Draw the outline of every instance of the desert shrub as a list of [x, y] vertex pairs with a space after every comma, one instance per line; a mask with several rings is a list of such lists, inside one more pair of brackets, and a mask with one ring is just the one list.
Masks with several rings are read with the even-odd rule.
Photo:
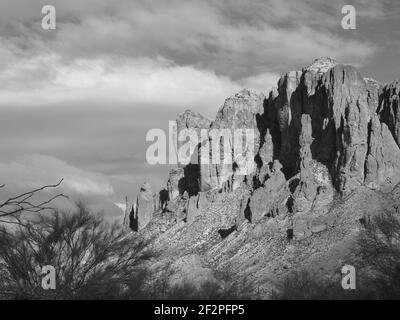
[[[149, 252], [147, 244], [139, 241], [137, 237], [124, 234], [119, 225], [106, 223], [101, 215], [91, 213], [84, 205], [78, 204], [76, 212], [57, 211], [53, 214], [36, 215], [36, 219], [12, 229], [4, 227], [0, 227], [0, 298], [15, 299], [165, 299], [173, 300], [180, 299], [204, 299], [217, 300], [249, 298], [248, 289], [244, 281], [236, 281], [231, 273], [215, 273], [216, 280], [203, 282], [199, 287], [187, 282], [171, 286], [170, 281], [171, 272], [168, 268], [161, 274], [150, 273], [145, 267], [155, 255]], [[56, 273], [56, 290], [46, 290], [42, 288], [41, 268], [48, 265], [53, 266]]]
[[329, 299], [330, 291], [332, 284], [317, 278], [310, 273], [304, 270], [301, 270], [290, 274], [283, 280], [278, 284], [277, 289], [272, 292], [271, 298], [275, 300], [298, 300], [321, 299]]
[[[142, 284], [145, 278], [145, 270], [140, 268], [140, 263], [149, 258], [142, 242], [134, 241], [125, 235], [117, 224], [109, 224], [105, 222], [101, 215], [90, 213], [85, 206], [78, 204], [76, 212], [59, 212], [49, 215], [39, 215], [36, 220], [12, 230], [3, 226], [0, 230], [0, 265], [1, 271], [0, 292], [9, 298], [20, 299], [108, 299], [140, 296]], [[56, 290], [43, 290], [41, 283], [41, 267], [48, 265], [55, 267], [56, 277]]]
[[389, 211], [385, 211], [371, 219], [367, 219], [364, 224], [365, 228], [361, 232], [357, 242], [356, 252], [361, 259], [360, 267], [363, 271], [363, 277], [369, 288], [374, 294], [377, 299], [400, 299], [400, 217], [398, 208], [395, 210]]
[[365, 284], [361, 284], [357, 279], [357, 286], [356, 290], [344, 290], [341, 285], [341, 277], [330, 278], [325, 279], [317, 275], [305, 270], [299, 270], [291, 273], [280, 282], [278, 284], [276, 289], [272, 291], [271, 299], [276, 300], [344, 300], [367, 299], [373, 299], [374, 295]]
[[195, 284], [187, 280], [177, 284], [171, 285], [169, 280], [172, 273], [167, 267], [157, 278], [150, 287], [147, 287], [146, 292], [151, 299], [164, 300], [238, 300], [242, 299], [246, 300], [256, 298], [253, 292], [252, 287], [246, 279], [237, 279], [232, 272], [228, 271], [221, 272], [214, 271], [212, 272], [213, 276], [208, 280]]
[[202, 283], [198, 286], [188, 282], [168, 288], [164, 299], [171, 300], [248, 300], [252, 298], [252, 294], [239, 284], [232, 283], [228, 283], [210, 280]]
[[277, 289], [272, 294], [272, 299], [293, 299], [297, 300], [308, 299], [400, 299], [400, 220], [398, 209], [391, 211], [385, 211], [372, 218], [368, 217], [362, 220], [364, 227], [356, 239], [356, 244], [352, 250], [357, 276], [357, 288], [354, 290], [342, 290], [340, 278], [338, 275], [337, 280], [324, 280], [309, 272], [305, 271], [294, 272], [288, 276], [277, 285]]

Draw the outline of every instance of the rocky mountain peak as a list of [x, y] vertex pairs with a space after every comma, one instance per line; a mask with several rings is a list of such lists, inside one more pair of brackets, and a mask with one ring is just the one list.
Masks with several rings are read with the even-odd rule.
[[369, 85], [373, 86], [377, 88], [381, 88], [379, 87], [383, 84], [378, 81], [372, 78], [368, 77], [364, 77], [364, 81]]
[[263, 103], [265, 99], [264, 94], [253, 89], [244, 89], [226, 99], [222, 107], [218, 111], [215, 120], [212, 125], [213, 128], [222, 128], [226, 127], [229, 128], [246, 127], [244, 123], [248, 118], [257, 114], [263, 113]]
[[322, 58], [315, 59], [313, 63], [307, 67], [306, 66], [306, 70], [311, 71], [318, 73], [324, 73], [328, 71], [330, 69], [337, 65], [337, 61], [335, 59], [328, 57], [320, 57]]
[[145, 181], [142, 185], [140, 189], [141, 192], [150, 192], [151, 194], [151, 186], [149, 182], [147, 181]]
[[211, 120], [208, 119], [202, 115], [200, 113], [189, 110], [185, 110], [185, 111], [178, 114], [176, 118], [177, 125], [178, 127], [178, 131], [184, 128], [195, 128], [193, 129], [200, 128], [207, 128], [210, 126]]

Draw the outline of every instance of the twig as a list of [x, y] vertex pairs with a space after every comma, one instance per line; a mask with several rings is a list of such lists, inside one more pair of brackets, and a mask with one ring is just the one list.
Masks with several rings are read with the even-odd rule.
[[[49, 188], [56, 188], [61, 185], [64, 179], [62, 179], [56, 184], [52, 184], [43, 186], [13, 197], [11, 197], [2, 203], [0, 203], [0, 218], [9, 217], [16, 218], [18, 222], [20, 220], [15, 216], [18, 214], [24, 212], [38, 213], [47, 210], [53, 210], [55, 209], [49, 206], [48, 205], [58, 198], [64, 198], [68, 199], [68, 196], [61, 193], [54, 196], [48, 199], [37, 204], [33, 203], [30, 199], [42, 191]], [[2, 184], [0, 188], [2, 188], [6, 185]]]

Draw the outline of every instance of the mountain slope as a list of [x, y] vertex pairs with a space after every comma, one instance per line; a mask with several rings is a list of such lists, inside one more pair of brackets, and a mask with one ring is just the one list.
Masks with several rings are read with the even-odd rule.
[[[329, 58], [322, 58], [300, 71], [291, 71], [280, 78], [277, 89], [272, 90], [267, 97], [260, 93], [245, 89], [225, 101], [214, 121], [207, 120], [200, 115], [187, 111], [177, 117], [178, 131], [191, 126], [197, 130], [246, 129], [253, 130], [254, 134], [251, 147], [245, 148], [238, 156], [232, 133], [229, 139], [211, 136], [199, 143], [197, 151], [208, 158], [193, 156], [191, 165], [183, 165], [171, 172], [168, 187], [170, 196], [166, 208], [161, 208], [158, 203], [153, 204], [149, 221], [134, 237], [152, 239], [152, 250], [161, 253], [152, 266], [153, 270], [160, 270], [170, 265], [175, 274], [175, 279], [188, 279], [198, 283], [213, 276], [211, 270], [230, 271], [238, 280], [246, 278], [257, 292], [266, 298], [277, 281], [293, 270], [304, 268], [328, 277], [335, 277], [351, 252], [351, 247], [364, 219], [378, 213], [384, 208], [393, 206], [398, 200], [400, 175], [399, 120], [399, 99], [398, 82], [384, 85], [363, 77], [353, 66], [339, 64]], [[220, 145], [217, 156], [225, 146], [229, 150], [222, 155], [231, 159], [227, 163], [214, 164], [210, 160], [216, 155], [212, 145]], [[136, 206], [134, 216], [142, 216], [141, 207]]]

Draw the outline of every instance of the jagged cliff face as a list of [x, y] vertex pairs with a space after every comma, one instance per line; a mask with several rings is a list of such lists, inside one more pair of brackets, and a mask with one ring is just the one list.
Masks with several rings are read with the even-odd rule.
[[[165, 210], [156, 211], [140, 235], [142, 237], [156, 238], [155, 247], [165, 251], [165, 260], [190, 254], [201, 254], [204, 265], [219, 269], [233, 264], [237, 274], [253, 276], [254, 283], [261, 285], [265, 279], [283, 275], [292, 264], [302, 266], [318, 263], [329, 269], [338, 266], [323, 261], [332, 256], [339, 261], [342, 250], [359, 229], [358, 222], [364, 215], [372, 215], [397, 199], [400, 177], [400, 135], [399, 82], [384, 85], [362, 76], [353, 66], [339, 64], [329, 58], [322, 58], [300, 71], [289, 72], [280, 78], [277, 88], [272, 90], [267, 97], [260, 93], [245, 89], [226, 100], [213, 122], [190, 110], [180, 114], [177, 119], [178, 131], [188, 128], [214, 130], [250, 129], [255, 132], [251, 149], [243, 149], [240, 155], [235, 154], [236, 145], [232, 140], [209, 137], [198, 144], [197, 153], [204, 151], [209, 159], [215, 156], [212, 142], [228, 148], [220, 157], [231, 157], [231, 164], [204, 163], [204, 158], [195, 156], [190, 164], [182, 165], [171, 171], [168, 183], [169, 200]], [[148, 210], [146, 204], [138, 202], [139, 218], [141, 206]]]
[[389, 128], [396, 141], [397, 145], [400, 146], [400, 109], [399, 105], [400, 85], [400, 81], [395, 81], [392, 83], [384, 86], [381, 91], [379, 95], [379, 99], [380, 103], [379, 108], [379, 113], [381, 122], [385, 123]]
[[[258, 127], [260, 115], [263, 113], [263, 105], [265, 98], [263, 94], [248, 90], [242, 90], [242, 91], [227, 99], [218, 112], [215, 121], [211, 122], [209, 139], [202, 143], [199, 153], [209, 155], [208, 160], [209, 164], [204, 164], [200, 159], [200, 190], [205, 191], [211, 189], [220, 189], [224, 187], [224, 184], [229, 184], [233, 188], [237, 188], [243, 179], [242, 169], [246, 169], [248, 173], [254, 172], [256, 165], [254, 158], [255, 154], [252, 150], [258, 151], [260, 144], [261, 133]], [[236, 135], [242, 129], [250, 129], [254, 134], [250, 142], [251, 145], [246, 145], [246, 137], [242, 137], [241, 141], [242, 151], [235, 155], [235, 138], [239, 137]], [[219, 150], [222, 154], [220, 164], [214, 164], [213, 159], [220, 156], [213, 154], [219, 151], [212, 147], [219, 144]], [[229, 132], [229, 137], [224, 136], [222, 141], [219, 135], [213, 135], [212, 132], [224, 132]], [[228, 156], [230, 161], [224, 161]]]
[[[331, 63], [331, 67], [326, 66], [324, 69], [314, 68], [318, 61], [301, 72], [289, 73], [279, 80], [278, 97], [270, 97], [266, 109], [273, 109], [269, 118], [272, 130], [280, 143], [275, 146], [279, 149], [278, 156], [284, 167], [284, 172], [289, 178], [298, 172], [301, 159], [299, 137], [305, 124], [312, 135], [308, 142], [311, 152], [309, 157], [326, 166], [329, 171], [336, 190], [343, 194], [350, 192], [375, 176], [378, 183], [383, 183], [385, 179], [399, 173], [398, 155], [400, 155], [398, 147], [389, 152], [393, 143], [393, 138], [387, 135], [387, 128], [379, 123], [376, 110], [378, 106], [374, 104], [378, 99], [376, 90], [370, 89], [368, 84], [354, 67]], [[303, 114], [310, 115], [305, 123], [301, 122]], [[378, 143], [380, 150], [376, 149]]]
[[[244, 162], [248, 167], [248, 179], [252, 175], [267, 174], [274, 160], [281, 161], [283, 172], [288, 180], [302, 170], [301, 163], [304, 157], [314, 160], [327, 169], [336, 190], [344, 196], [365, 183], [376, 186], [384, 185], [388, 178], [396, 178], [390, 183], [395, 183], [399, 172], [400, 149], [393, 146], [393, 142], [400, 144], [400, 115], [398, 104], [399, 82], [383, 87], [369, 79], [364, 79], [353, 66], [336, 64], [334, 60], [328, 58], [317, 60], [311, 65], [301, 71], [289, 72], [279, 80], [277, 90], [273, 90], [266, 100], [263, 94], [248, 90], [244, 90], [226, 100], [213, 122], [207, 121], [199, 114], [185, 113], [177, 118], [178, 128], [192, 128], [226, 129], [233, 130], [237, 128], [253, 129], [255, 133], [254, 139], [255, 157]], [[198, 168], [199, 186], [194, 188], [203, 191], [223, 188], [224, 183], [234, 180], [241, 182], [243, 177], [235, 177], [235, 168], [231, 165], [222, 165], [204, 164], [200, 163]], [[202, 142], [199, 148], [212, 156], [212, 138]], [[234, 146], [231, 140], [224, 142], [234, 155]], [[310, 150], [305, 154], [301, 154], [301, 143]], [[307, 141], [299, 141], [302, 136], [308, 135]], [[238, 160], [233, 158], [232, 163], [237, 164]], [[308, 115], [303, 122], [303, 115]]]

